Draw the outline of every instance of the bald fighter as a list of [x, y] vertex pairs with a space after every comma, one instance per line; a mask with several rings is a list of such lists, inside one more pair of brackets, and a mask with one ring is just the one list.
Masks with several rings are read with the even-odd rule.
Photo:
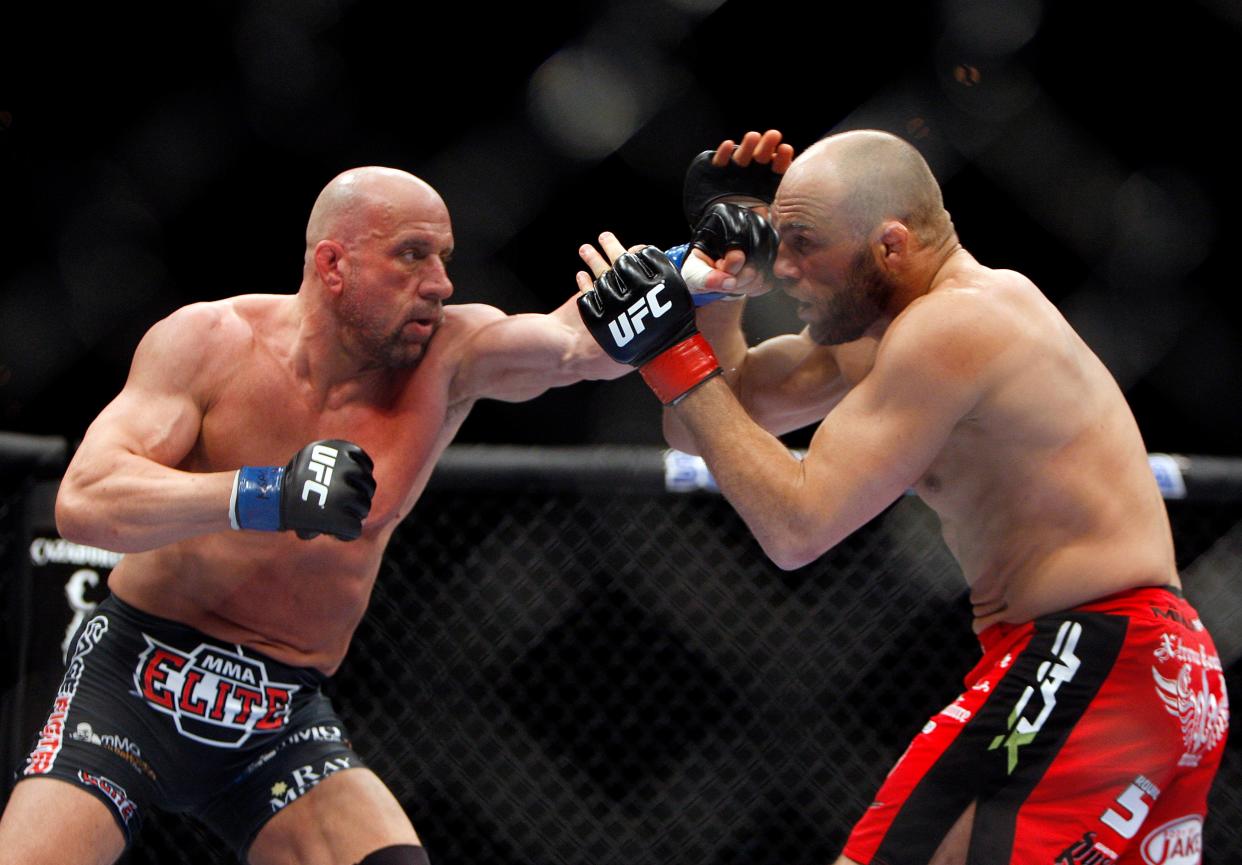
[[0, 824], [0, 845], [5, 863], [108, 863], [117, 859], [151, 807], [190, 812], [227, 841], [241, 859], [259, 865], [407, 865], [427, 862], [418, 837], [395, 797], [362, 762], [320, 686], [339, 666], [366, 607], [388, 539], [416, 502], [436, 462], [478, 399], [527, 400], [554, 386], [623, 373], [587, 335], [572, 302], [547, 315], [513, 315], [479, 304], [446, 304], [454, 289], [445, 268], [454, 248], [449, 213], [435, 189], [406, 172], [372, 166], [348, 171], [329, 182], [310, 212], [302, 284], [295, 295], [249, 295], [184, 307], [151, 328], [139, 345], [125, 387], [91, 425], [64, 478], [57, 503], [57, 524], [66, 539], [126, 553], [109, 578], [112, 594], [82, 626], [70, 644], [67, 674]]
[[[984, 267], [962, 247], [929, 167], [914, 148], [892, 135], [864, 129], [824, 138], [795, 160], [781, 181], [770, 214], [781, 238], [773, 269], [775, 281], [796, 303], [806, 329], [747, 348], [740, 329], [741, 303], [691, 304], [677, 274], [657, 251], [584, 256], [595, 278], [579, 274], [580, 312], [605, 350], [617, 354], [607, 328], [631, 298], [660, 285], [670, 313], [649, 324], [632, 356], [665, 403], [668, 442], [703, 455], [721, 488], [775, 564], [795, 569], [816, 559], [912, 488], [940, 516], [944, 538], [966, 577], [983, 656], [966, 680], [966, 691], [924, 725], [854, 829], [839, 862], [878, 865], [1144, 863], [1175, 848], [1197, 862], [1209, 788], [1221, 759], [1230, 715], [1220, 659], [1197, 614], [1182, 597], [1167, 516], [1135, 420], [1110, 373], [1030, 280], [1018, 273]], [[717, 152], [717, 160], [772, 159], [780, 133], [750, 134], [737, 149], [728, 141]], [[774, 435], [819, 421], [804, 460], [795, 459]], [[738, 279], [736, 254], [715, 277], [741, 293], [760, 293], [766, 284]]]

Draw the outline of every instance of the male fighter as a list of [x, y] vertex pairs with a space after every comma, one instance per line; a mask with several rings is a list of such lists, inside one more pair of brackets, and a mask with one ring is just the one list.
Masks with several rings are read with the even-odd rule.
[[454, 290], [445, 268], [454, 246], [446, 204], [428, 184], [400, 170], [371, 167], [348, 171], [328, 183], [310, 213], [302, 283], [296, 295], [251, 295], [184, 307], [151, 328], [138, 347], [125, 388], [91, 425], [66, 474], [57, 503], [57, 524], [66, 538], [127, 554], [109, 577], [112, 595], [77, 632], [57, 701], [0, 823], [0, 857], [7, 863], [109, 863], [118, 857], [150, 807], [192, 812], [251, 863], [404, 865], [427, 862], [417, 835], [392, 793], [360, 760], [319, 685], [339, 666], [368, 601], [387, 540], [418, 499], [438, 458], [478, 399], [526, 400], [550, 387], [623, 373], [587, 335], [572, 302], [547, 315], [506, 315], [487, 305], [445, 303]]
[[[605, 247], [613, 268], [593, 249], [582, 254], [597, 279], [579, 273], [580, 312], [605, 351], [638, 367], [665, 404], [669, 444], [701, 453], [726, 496], [779, 567], [796, 568], [814, 560], [912, 487], [937, 513], [967, 582], [984, 657], [966, 679], [966, 691], [925, 725], [853, 830], [838, 864], [1140, 863], [1178, 851], [1178, 862], [1197, 862], [1208, 791], [1222, 755], [1230, 713], [1219, 658], [1196, 613], [1181, 596], [1167, 517], [1135, 420], [1108, 371], [1027, 277], [982, 266], [960, 244], [930, 169], [914, 148], [891, 134], [862, 130], [831, 136], [801, 154], [781, 180], [770, 215], [781, 237], [773, 273], [808, 327], [747, 350], [739, 328], [741, 303], [708, 303], [696, 313], [675, 269], [654, 249], [626, 254], [614, 241]], [[665, 311], [622, 349], [608, 330], [638, 297], [654, 293]], [[716, 161], [770, 160], [776, 136], [751, 134], [738, 149], [722, 144]], [[803, 460], [792, 457], [773, 435], [822, 419]], [[742, 294], [762, 290], [728, 277]], [[717, 277], [736, 271], [737, 253]]]

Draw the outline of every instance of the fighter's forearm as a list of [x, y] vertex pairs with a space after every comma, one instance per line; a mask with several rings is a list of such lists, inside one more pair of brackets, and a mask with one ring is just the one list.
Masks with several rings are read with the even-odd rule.
[[229, 511], [234, 472], [192, 473], [172, 469], [130, 453], [119, 453], [104, 459], [75, 458], [62, 482], [56, 504], [56, 525], [63, 538], [121, 553], [150, 550], [185, 538], [230, 529]]
[[832, 517], [830, 505], [808, 487], [803, 465], [779, 440], [755, 424], [720, 380], [707, 381], [673, 409], [713, 474], [721, 491], [740, 515], [770, 558], [780, 567], [787, 569], [803, 566], [837, 541], [831, 535]]
[[[745, 301], [718, 301], [698, 308], [696, 312], [696, 325], [712, 346], [723, 372], [723, 379], [736, 394], [748, 347], [741, 326], [741, 320]], [[670, 447], [689, 453], [699, 453], [693, 438], [673, 408], [665, 408], [663, 415], [663, 435]]]
[[562, 358], [558, 366], [565, 380], [556, 384], [568, 384], [583, 380], [611, 380], [630, 372], [631, 368], [615, 361], [606, 354], [587, 331], [577, 310], [576, 296], [567, 301], [551, 313], [548, 317], [564, 326], [565, 340]]

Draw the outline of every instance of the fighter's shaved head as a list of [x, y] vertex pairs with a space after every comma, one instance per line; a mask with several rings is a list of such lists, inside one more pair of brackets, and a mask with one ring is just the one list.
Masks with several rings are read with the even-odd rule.
[[887, 218], [902, 221], [925, 245], [938, 244], [953, 234], [953, 226], [944, 206], [940, 188], [925, 160], [915, 148], [895, 135], [875, 130], [856, 130], [825, 137], [810, 147], [793, 163], [782, 185], [782, 192], [809, 194], [832, 202], [834, 218], [864, 235]]
[[348, 246], [357, 238], [390, 227], [397, 219], [412, 213], [426, 212], [429, 218], [447, 217], [447, 208], [437, 192], [429, 184], [408, 172], [386, 167], [368, 166], [348, 170], [333, 178], [320, 193], [313, 207], [307, 224], [306, 237], [308, 255], [321, 240], [332, 239]]

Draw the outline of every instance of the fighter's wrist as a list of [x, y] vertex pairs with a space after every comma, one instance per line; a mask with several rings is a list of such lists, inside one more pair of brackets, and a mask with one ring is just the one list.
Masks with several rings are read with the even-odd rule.
[[230, 525], [234, 530], [282, 531], [281, 504], [282, 484], [285, 468], [281, 466], [244, 466], [236, 472], [230, 503]]
[[673, 405], [705, 381], [720, 374], [722, 370], [711, 346], [701, 334], [697, 332], [657, 355], [639, 368], [640, 374], [664, 405]]
[[706, 278], [716, 270], [693, 254], [694, 247], [689, 242], [664, 250], [665, 254], [681, 274], [690, 292], [693, 303], [697, 308], [718, 301], [735, 301], [743, 299], [744, 295], [739, 293], [706, 290]]

